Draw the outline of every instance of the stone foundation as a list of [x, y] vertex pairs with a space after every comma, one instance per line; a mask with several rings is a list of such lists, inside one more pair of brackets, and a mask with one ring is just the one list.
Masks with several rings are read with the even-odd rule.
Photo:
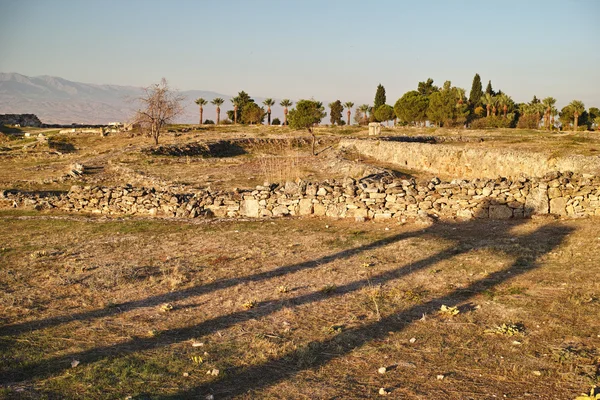
[[394, 179], [389, 176], [318, 182], [288, 182], [284, 185], [257, 186], [253, 189], [230, 192], [204, 190], [182, 193], [169, 189], [159, 190], [152, 188], [125, 186], [121, 187], [73, 186], [68, 193], [46, 193], [0, 192], [0, 206], [34, 208], [38, 209], [53, 208], [71, 212], [116, 215], [158, 216], [192, 218], [203, 216], [255, 218], [310, 215], [331, 217], [380, 220], [428, 215], [443, 218], [486, 218], [497, 219], [520, 218], [549, 213], [566, 217], [579, 217], [600, 216], [600, 176], [552, 172], [541, 178], [493, 179], [458, 180], [443, 182], [436, 178], [428, 182]]

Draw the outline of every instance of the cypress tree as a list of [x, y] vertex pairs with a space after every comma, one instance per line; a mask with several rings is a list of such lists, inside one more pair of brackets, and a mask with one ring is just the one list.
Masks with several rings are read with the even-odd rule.
[[469, 102], [472, 106], [476, 106], [479, 105], [481, 97], [483, 96], [481, 80], [480, 76], [476, 73], [473, 79], [472, 87], [470, 93], [469, 98]]
[[342, 116], [343, 106], [340, 100], [336, 100], [335, 102], [329, 104], [330, 112], [330, 121], [332, 125], [341, 125], [342, 120]]
[[386, 104], [386, 96], [385, 89], [380, 83], [377, 88], [376, 94], [375, 96], [373, 110], [377, 110], [382, 105]]
[[491, 81], [492, 80], [488, 81], [488, 85], [487, 85], [485, 93], [488, 94], [492, 95], [490, 96], [495, 96], [496, 94], [493, 90], [491, 82]]

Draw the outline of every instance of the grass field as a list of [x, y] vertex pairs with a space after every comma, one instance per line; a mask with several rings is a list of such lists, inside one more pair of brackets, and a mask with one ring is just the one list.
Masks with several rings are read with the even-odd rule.
[[[319, 220], [225, 221], [108, 220], [56, 215], [37, 215], [3, 212], [1, 216], [2, 326], [0, 330], [0, 380], [3, 397], [40, 398], [196, 398], [212, 393], [218, 398], [374, 398], [383, 386], [397, 398], [571, 398], [598, 381], [600, 330], [597, 324], [600, 286], [597, 279], [600, 241], [596, 226], [588, 221], [447, 222], [426, 226]], [[456, 307], [458, 314], [440, 312], [441, 306]]]
[[[206, 399], [211, 394], [216, 399], [357, 399], [382, 397], [416, 399], [572, 399], [600, 383], [600, 236], [595, 219], [557, 220], [550, 218], [501, 221], [438, 221], [434, 223], [364, 222], [315, 218], [259, 220], [109, 218], [14, 209], [0, 211], [0, 399]], [[12, 139], [0, 153], [0, 188], [57, 189], [81, 182], [57, 179], [76, 161], [90, 167], [83, 184], [145, 183], [160, 182], [197, 186], [239, 187], [296, 176], [318, 179], [360, 172], [353, 153], [344, 160], [326, 150], [317, 157], [308, 156], [309, 146], [272, 145], [231, 157], [187, 157], [153, 156], [140, 151], [150, 144], [147, 138], [67, 136], [75, 151], [57, 154], [45, 146], [31, 147]], [[233, 127], [163, 137], [165, 144], [245, 137], [285, 137], [271, 128], [240, 133]], [[555, 139], [541, 137], [532, 142], [540, 149]], [[590, 152], [596, 139], [580, 140]], [[508, 145], [514, 137], [497, 138], [498, 145]], [[563, 137], [564, 144], [578, 139]], [[523, 132], [525, 139], [537, 133]]]

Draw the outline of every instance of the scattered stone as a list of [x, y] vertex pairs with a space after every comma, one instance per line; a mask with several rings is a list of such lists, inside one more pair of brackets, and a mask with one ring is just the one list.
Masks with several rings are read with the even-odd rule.
[[71, 367], [73, 368], [77, 367], [80, 363], [80, 361], [78, 360], [73, 360], [71, 363]]
[[391, 391], [387, 389], [382, 387], [382, 388], [379, 389], [379, 395], [386, 396], [390, 394], [391, 392]]
[[445, 379], [445, 375], [441, 374], [438, 374], [436, 377], [437, 380], [443, 380]]
[[381, 374], [385, 374], [387, 372], [387, 368], [385, 367], [381, 367], [378, 369], [378, 373]]

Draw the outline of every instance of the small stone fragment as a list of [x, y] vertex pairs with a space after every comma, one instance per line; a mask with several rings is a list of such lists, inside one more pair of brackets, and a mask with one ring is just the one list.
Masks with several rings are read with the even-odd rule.
[[382, 388], [379, 389], [379, 394], [383, 396], [386, 396], [390, 394], [391, 392], [387, 389], [382, 387]]
[[385, 367], [381, 367], [378, 369], [378, 373], [383, 374], [385, 374], [387, 372], [387, 368]]
[[193, 342], [192, 345], [192, 347], [200, 347], [204, 346], [204, 343], [200, 342]]
[[532, 371], [533, 375], [537, 376], [541, 376], [542, 374], [540, 371], [536, 370], [537, 371]]
[[414, 338], [412, 338], [408, 341], [412, 344], [414, 344], [416, 342], [416, 338], [412, 337]]
[[438, 374], [436, 378], [438, 379], [436, 380], [443, 380], [445, 379], [445, 375], [441, 374]]
[[73, 360], [71, 363], [71, 367], [73, 368], [77, 367], [80, 363], [80, 361], [78, 360]]
[[188, 372], [184, 372], [183, 375], [185, 377], [189, 377], [189, 373]]

